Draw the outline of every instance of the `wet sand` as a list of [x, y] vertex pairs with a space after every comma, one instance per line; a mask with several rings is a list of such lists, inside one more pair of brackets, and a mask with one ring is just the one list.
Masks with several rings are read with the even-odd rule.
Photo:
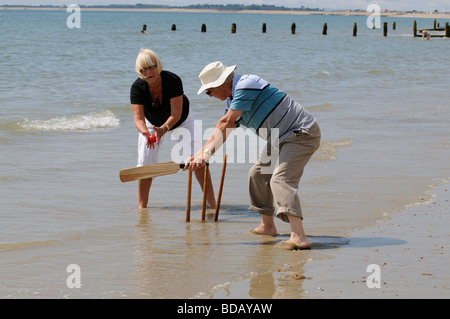
[[[448, 229], [450, 229], [449, 203], [450, 197], [449, 183], [434, 189], [430, 200], [425, 203], [410, 206], [403, 211], [390, 215], [387, 220], [380, 222], [376, 227], [370, 227], [354, 232], [349, 237], [333, 236], [309, 236], [312, 250], [291, 252], [292, 256], [290, 262], [272, 271], [234, 283], [226, 287], [220, 287], [207, 298], [222, 299], [391, 299], [399, 298], [408, 299], [430, 298], [435, 299], [445, 299], [450, 297], [450, 245]], [[368, 269], [369, 265], [376, 265], [379, 276], [377, 279], [374, 268]], [[268, 243], [272, 240], [266, 235], [264, 240]]]
[[[428, 298], [445, 299], [450, 297], [450, 245], [448, 229], [450, 229], [449, 203], [450, 197], [450, 185], [446, 184], [435, 189], [431, 200], [427, 203], [409, 207], [403, 211], [391, 215], [389, 219], [376, 226], [356, 231], [349, 238], [309, 236], [313, 248], [309, 251], [294, 252], [296, 263], [287, 264], [266, 275], [235, 283], [214, 293], [213, 298], [250, 299], [270, 298], [277, 299], [391, 299], [399, 298], [408, 299]], [[377, 279], [373, 268], [368, 270], [369, 265], [379, 265], [379, 276]], [[276, 294], [271, 294], [274, 289], [267, 282], [277, 285]], [[379, 279], [379, 288], [375, 283]]]
[[[364, 229], [353, 233], [348, 244], [339, 249], [326, 252], [326, 260], [306, 263], [303, 268], [305, 277], [303, 285], [304, 297], [315, 298], [444, 298], [450, 298], [450, 243], [449, 239], [450, 219], [449, 211], [450, 205], [450, 185], [446, 184], [432, 191], [433, 198], [425, 204], [410, 207], [404, 211], [391, 215], [391, 219], [381, 223], [376, 227]], [[375, 271], [367, 272], [367, 267], [372, 264], [380, 266], [380, 288], [375, 287], [374, 280], [370, 280]]]

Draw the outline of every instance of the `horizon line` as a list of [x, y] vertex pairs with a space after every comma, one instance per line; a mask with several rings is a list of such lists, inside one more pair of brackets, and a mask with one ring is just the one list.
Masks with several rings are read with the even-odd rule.
[[[191, 9], [211, 9], [219, 11], [241, 11], [250, 10], [273, 11], [289, 11], [332, 12], [368, 12], [367, 10], [361, 9], [349, 9], [313, 8], [301, 6], [296, 8], [290, 7], [271, 5], [262, 5], [254, 4], [250, 5], [238, 4], [197, 4], [181, 6], [160, 5], [152, 4], [142, 4], [138, 3], [136, 4], [126, 4], [88, 5], [77, 5], [81, 8], [108, 8], [127, 9], [131, 8], [138, 9], [140, 8], [145, 9]], [[44, 5], [42, 4], [38, 5], [10, 4], [2, 4], [0, 7], [7, 7], [12, 8], [16, 7], [25, 8], [67, 8], [68, 5], [49, 5], [51, 4]], [[450, 13], [446, 11], [432, 10], [422, 10], [422, 11], [413, 9], [409, 10], [385, 9], [380, 11], [382, 12], [421, 13]]]

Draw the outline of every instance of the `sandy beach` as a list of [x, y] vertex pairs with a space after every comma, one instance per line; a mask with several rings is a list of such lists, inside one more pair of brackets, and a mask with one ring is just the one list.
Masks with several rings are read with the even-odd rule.
[[[445, 299], [450, 297], [450, 243], [449, 239], [450, 219], [449, 213], [450, 205], [450, 194], [449, 183], [432, 190], [432, 200], [423, 204], [411, 206], [403, 211], [391, 215], [387, 221], [380, 222], [376, 227], [371, 227], [353, 233], [348, 244], [334, 251], [327, 251], [324, 255], [325, 260], [306, 263], [303, 268], [304, 283], [302, 287], [306, 298], [368, 298], [373, 299], [386, 298], [405, 298], [410, 299], [421, 298]], [[368, 265], [379, 265], [380, 287], [376, 287], [373, 282], [374, 270], [367, 271]]]
[[[142, 12], [182, 12], [189, 13], [187, 12], [197, 13], [201, 12], [210, 13], [228, 13], [251, 14], [275, 14], [298, 15], [329, 15], [352, 16], [370, 16], [373, 12], [343, 10], [337, 11], [306, 11], [270, 10], [251, 10], [231, 11], [207, 9], [197, 9], [175, 8], [115, 8], [103, 7], [105, 8], [82, 7], [81, 10], [92, 11], [119, 11]], [[432, 12], [428, 13], [420, 12], [409, 12], [394, 11], [390, 12], [381, 12], [381, 16], [387, 17], [414, 18], [450, 19], [450, 13], [436, 13]], [[0, 10], [67, 10], [63, 7], [19, 7], [10, 6], [6, 7], [0, 7]]]

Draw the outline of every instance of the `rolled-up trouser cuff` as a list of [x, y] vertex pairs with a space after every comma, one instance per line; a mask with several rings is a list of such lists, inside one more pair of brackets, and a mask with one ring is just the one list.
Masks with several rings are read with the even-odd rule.
[[251, 205], [250, 205], [249, 209], [258, 213], [262, 215], [274, 216], [273, 215], [275, 210], [272, 206], [272, 208], [266, 207], [262, 208]]
[[302, 212], [285, 207], [279, 207], [277, 211], [276, 216], [283, 221], [287, 223], [289, 223], [289, 220], [288, 215], [301, 218], [303, 220]]
[[[300, 212], [289, 208], [284, 208], [282, 207], [277, 210], [276, 217], [283, 221], [289, 224], [289, 220], [288, 215], [301, 218], [303, 221], [303, 217], [301, 211]], [[273, 208], [261, 208], [251, 205], [250, 205], [249, 209], [258, 213], [262, 215], [271, 216], [273, 216], [275, 209]]]

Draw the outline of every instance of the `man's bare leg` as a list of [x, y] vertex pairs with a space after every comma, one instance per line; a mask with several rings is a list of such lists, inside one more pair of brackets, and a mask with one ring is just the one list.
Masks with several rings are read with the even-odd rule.
[[252, 231], [251, 232], [255, 234], [264, 235], [277, 236], [277, 231], [274, 220], [274, 217], [270, 215], [261, 215], [261, 222], [259, 226]]
[[291, 228], [291, 234], [290, 239], [286, 241], [286, 245], [287, 244], [293, 248], [290, 249], [308, 249], [310, 248], [310, 244], [308, 240], [303, 227], [303, 223], [301, 218], [289, 215], [286, 216], [288, 216]]

